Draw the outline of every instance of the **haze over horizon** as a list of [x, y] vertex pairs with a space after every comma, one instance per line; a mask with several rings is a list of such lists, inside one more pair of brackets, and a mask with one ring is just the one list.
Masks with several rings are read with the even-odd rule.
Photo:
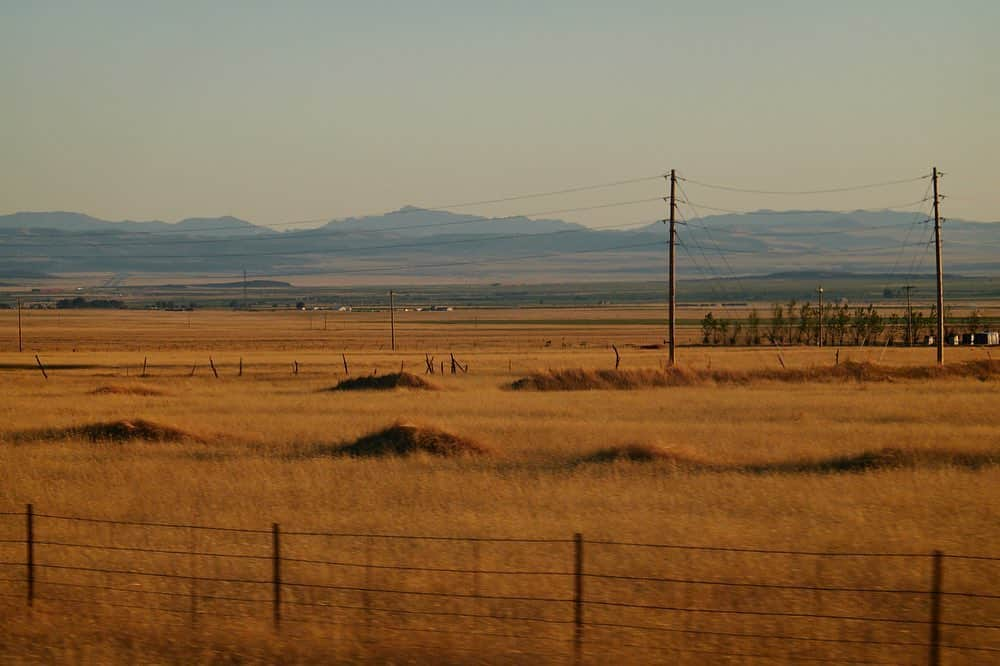
[[[0, 212], [68, 210], [108, 219], [163, 220], [230, 215], [262, 225], [363, 216], [411, 206], [434, 207], [658, 175], [672, 167], [693, 180], [764, 190], [822, 189], [919, 177], [936, 165], [946, 173], [944, 215], [987, 222], [1000, 219], [994, 157], [1000, 153], [1000, 99], [995, 95], [1000, 48], [993, 32], [1000, 23], [1000, 6], [990, 2], [768, 3], [750, 10], [734, 2], [705, 2], [694, 8], [671, 3], [635, 2], [616, 8], [567, 2], [486, 4], [445, 1], [426, 7], [397, 2], [266, 6], [232, 2], [147, 5], [111, 0], [98, 3], [8, 3], [0, 12], [0, 85], [6, 101], [0, 132]], [[457, 212], [488, 216], [523, 214], [635, 201], [625, 206], [563, 213], [555, 216], [588, 225], [651, 220], [664, 215], [664, 182], [650, 179], [623, 186], [513, 202], [453, 208]], [[685, 186], [689, 199], [708, 206], [737, 209], [881, 209], [921, 200], [928, 183], [920, 181], [884, 188], [812, 196], [752, 194]]]

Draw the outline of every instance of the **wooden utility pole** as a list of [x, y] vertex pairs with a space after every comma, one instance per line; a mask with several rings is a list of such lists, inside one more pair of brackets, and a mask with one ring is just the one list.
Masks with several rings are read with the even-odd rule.
[[937, 295], [937, 329], [936, 333], [937, 363], [940, 367], [944, 362], [943, 354], [944, 344], [944, 308], [941, 227], [941, 220], [939, 212], [939, 204], [938, 183], [939, 175], [935, 166], [932, 170], [934, 217], [935, 231], [936, 261]]
[[824, 290], [822, 286], [817, 287], [818, 297], [819, 317], [818, 344], [819, 348], [823, 346], [824, 336], [824, 323], [823, 300], [823, 296]]
[[676, 209], [676, 175], [675, 170], [671, 169], [669, 178], [670, 182], [669, 211], [669, 230], [668, 287], [669, 347], [669, 364], [672, 368], [675, 364], [676, 328], [676, 280], [675, 261], [676, 221], [675, 217]]
[[22, 327], [21, 304], [21, 299], [18, 297], [16, 301], [17, 305], [17, 312], [18, 334], [18, 351], [23, 352]]
[[393, 298], [394, 294], [391, 289], [389, 292], [390, 324], [391, 326], [391, 350], [394, 351], [396, 350], [395, 338], [394, 325], [394, 305]]

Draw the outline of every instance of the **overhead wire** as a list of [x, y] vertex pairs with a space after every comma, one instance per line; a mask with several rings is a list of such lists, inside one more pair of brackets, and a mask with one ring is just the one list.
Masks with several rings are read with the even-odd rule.
[[[607, 182], [536, 193], [514, 195], [495, 199], [434, 206], [409, 206], [382, 214], [397, 216], [425, 212], [444, 211], [475, 206], [545, 197], [608, 188], [647, 181], [662, 179], [662, 174]], [[131, 231], [127, 233], [155, 235], [203, 233], [209, 231], [223, 231], [233, 229], [231, 224], [223, 225], [214, 226], [206, 226], [195, 229], [168, 229], [145, 231]], [[335, 221], [332, 216], [273, 223], [266, 225], [252, 225], [263, 232], [269, 229]], [[108, 222], [109, 225], [130, 223], [135, 224], [155, 223], [160, 221], [144, 222], [126, 220], [118, 222]], [[535, 213], [537, 215], [571, 211], [555, 211], [551, 213]], [[118, 231], [110, 228], [109, 232]], [[305, 231], [312, 231], [315, 229], [306, 229]], [[172, 223], [160, 222], [164, 224]]]
[[765, 190], [704, 182], [698, 180], [678, 176], [678, 179], [706, 188], [743, 193], [769, 195], [808, 195], [836, 193], [873, 189], [909, 183], [930, 178], [930, 174], [925, 174], [917, 177], [838, 187], [806, 190]]

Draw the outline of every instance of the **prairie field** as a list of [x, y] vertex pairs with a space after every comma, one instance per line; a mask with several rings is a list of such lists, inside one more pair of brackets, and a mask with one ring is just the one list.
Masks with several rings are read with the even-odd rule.
[[[934, 364], [933, 348], [702, 347], [693, 324], [683, 328], [677, 356], [684, 382], [625, 390], [512, 390], [514, 381], [539, 373], [614, 371], [618, 351], [622, 372], [664, 373], [663, 308], [625, 308], [397, 312], [393, 344], [385, 312], [25, 312], [21, 353], [13, 312], [0, 320], [0, 650], [3, 663], [571, 663], [623, 659], [639, 663], [927, 663], [932, 641], [940, 644], [942, 664], [1000, 663], [1000, 367], [983, 347], [946, 349], [946, 363], [971, 371], [925, 376], [911, 369]], [[456, 437], [457, 456], [419, 449], [408, 455], [348, 455], [345, 448], [397, 423]], [[386, 376], [403, 370], [431, 385], [382, 391], [328, 391], [347, 377]], [[25, 505], [33, 510], [34, 600], [26, 606]], [[273, 604], [275, 528], [281, 532], [282, 620], [276, 627]], [[939, 594], [934, 597], [935, 551], [941, 551]], [[861, 368], [850, 375], [830, 374], [835, 367]]]

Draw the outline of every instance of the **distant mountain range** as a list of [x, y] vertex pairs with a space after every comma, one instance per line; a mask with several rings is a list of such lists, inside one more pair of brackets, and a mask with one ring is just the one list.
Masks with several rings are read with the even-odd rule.
[[[246, 269], [254, 278], [322, 275], [343, 283], [409, 279], [453, 281], [538, 280], [572, 281], [657, 278], [665, 271], [666, 229], [662, 223], [626, 230], [597, 230], [557, 219], [493, 218], [406, 207], [383, 215], [333, 220], [316, 229], [277, 231], [231, 217], [187, 219], [176, 223], [157, 221], [108, 221], [73, 212], [24, 212], [0, 217], [0, 276], [8, 281], [71, 273], [103, 273], [122, 276], [165, 275], [234, 276]], [[886, 211], [762, 211], [716, 215], [689, 220], [678, 228], [678, 273], [689, 278], [827, 270], [835, 273], [924, 274], [933, 269], [932, 227], [921, 214]], [[949, 273], [1000, 275], [1000, 224], [949, 220], [944, 225], [944, 264]]]

